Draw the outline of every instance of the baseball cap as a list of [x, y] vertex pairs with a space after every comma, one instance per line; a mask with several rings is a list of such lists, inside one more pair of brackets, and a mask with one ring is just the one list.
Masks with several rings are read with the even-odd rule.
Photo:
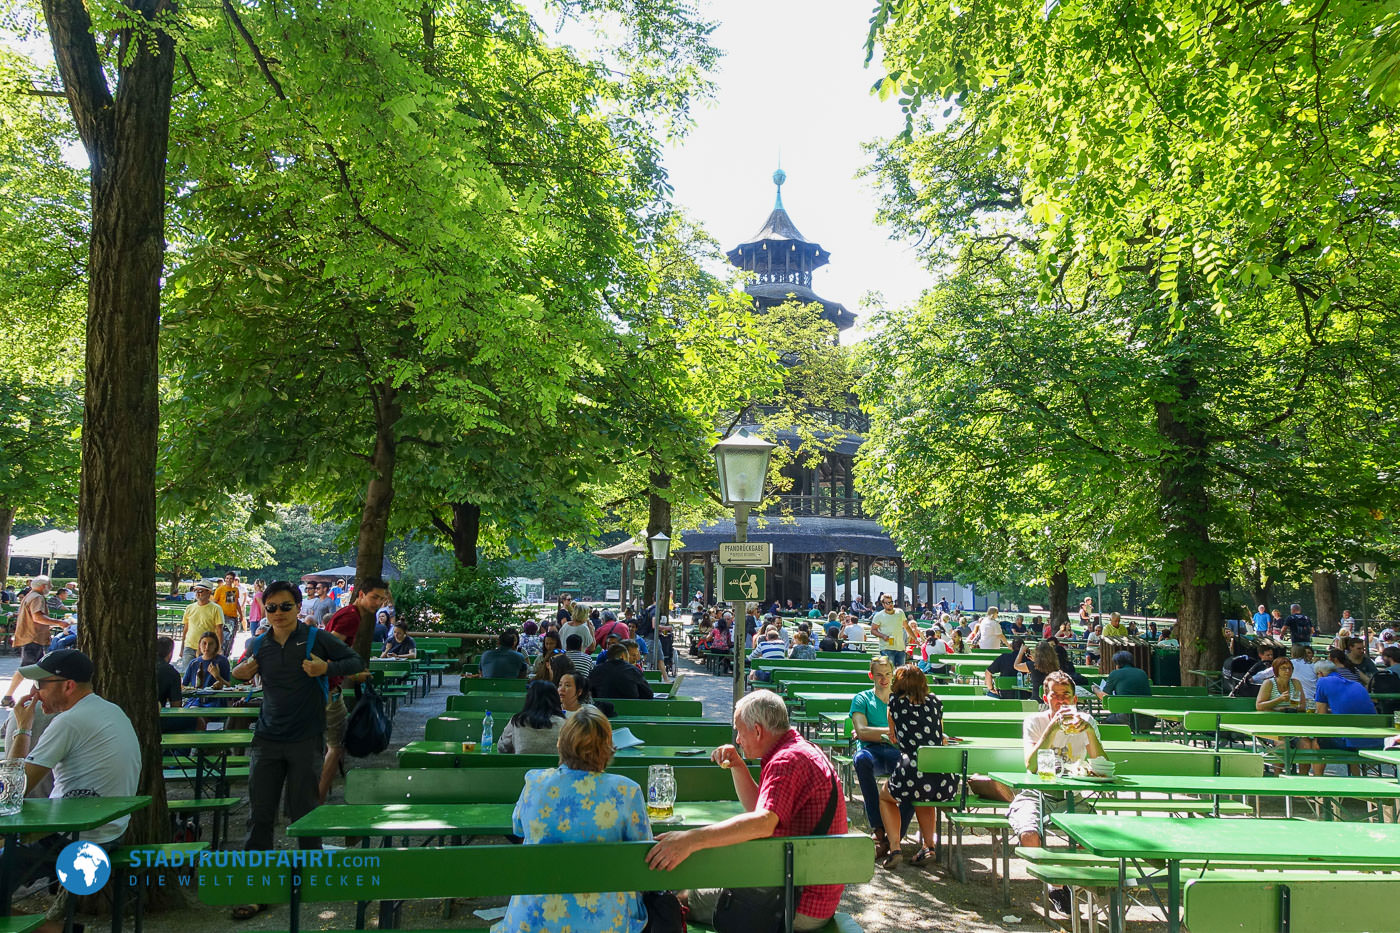
[[94, 672], [94, 664], [87, 655], [77, 649], [60, 649], [50, 653], [34, 664], [21, 667], [19, 671], [20, 675], [28, 679], [37, 681], [48, 678], [57, 677], [82, 683], [91, 683]]

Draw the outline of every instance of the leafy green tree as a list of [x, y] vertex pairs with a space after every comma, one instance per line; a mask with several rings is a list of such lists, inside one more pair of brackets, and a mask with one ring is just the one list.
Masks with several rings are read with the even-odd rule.
[[81, 406], [79, 388], [26, 381], [0, 375], [0, 461], [8, 465], [0, 474], [0, 568], [9, 568], [9, 541], [16, 515], [21, 513], [28, 523], [40, 522], [71, 527], [75, 516]]
[[171, 595], [178, 595], [181, 578], [195, 570], [216, 566], [259, 567], [271, 562], [276, 555], [264, 536], [265, 528], [254, 525], [252, 499], [247, 495], [227, 494], [212, 507], [179, 510], [161, 517], [157, 529], [157, 568], [169, 578]]

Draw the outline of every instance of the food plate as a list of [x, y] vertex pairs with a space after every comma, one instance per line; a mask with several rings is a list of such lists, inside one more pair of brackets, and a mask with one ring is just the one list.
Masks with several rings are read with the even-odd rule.
[[682, 748], [675, 751], [676, 755], [686, 756], [703, 755], [708, 753], [706, 749], [700, 748]]
[[1110, 776], [1091, 774], [1073, 776], [1074, 779], [1098, 783], [1111, 783], [1116, 780], [1116, 776]]

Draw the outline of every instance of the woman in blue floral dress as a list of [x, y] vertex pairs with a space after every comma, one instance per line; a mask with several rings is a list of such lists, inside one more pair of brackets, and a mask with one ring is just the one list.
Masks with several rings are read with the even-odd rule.
[[[642, 790], [635, 781], [603, 770], [613, 754], [612, 730], [605, 716], [594, 707], [581, 707], [559, 731], [560, 768], [529, 771], [513, 816], [514, 834], [524, 837], [525, 844], [538, 844], [651, 840], [652, 836]], [[640, 933], [646, 923], [646, 913], [638, 892], [578, 894], [513, 895], [505, 917], [492, 933], [535, 933], [546, 930], [574, 933]]]

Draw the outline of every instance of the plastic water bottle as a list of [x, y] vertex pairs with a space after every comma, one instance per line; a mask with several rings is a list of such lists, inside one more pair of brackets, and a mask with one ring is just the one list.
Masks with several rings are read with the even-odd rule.
[[492, 752], [494, 726], [492, 713], [488, 709], [485, 713], [482, 721], [481, 752], [485, 754]]

